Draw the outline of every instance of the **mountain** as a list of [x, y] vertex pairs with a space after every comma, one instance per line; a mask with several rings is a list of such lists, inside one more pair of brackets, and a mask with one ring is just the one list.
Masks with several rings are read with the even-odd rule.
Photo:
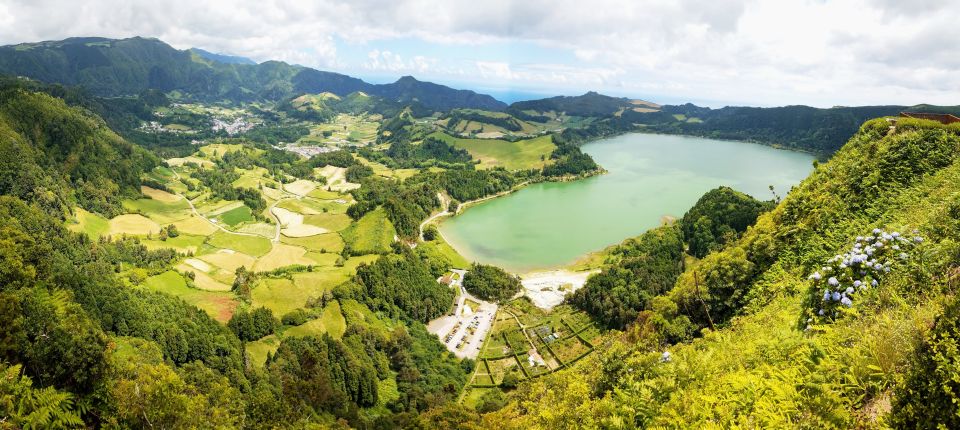
[[207, 60], [228, 64], [242, 64], [253, 65], [257, 63], [248, 58], [244, 57], [213, 53], [199, 48], [191, 48], [190, 51]]
[[504, 103], [499, 101], [488, 95], [480, 94], [470, 90], [455, 90], [445, 86], [429, 82], [419, 81], [411, 76], [403, 76], [394, 83], [376, 86], [371, 92], [377, 95], [405, 103], [414, 102], [419, 102], [429, 107], [444, 111], [456, 108], [467, 107], [478, 109], [497, 111], [503, 110], [508, 106]]
[[542, 99], [516, 102], [510, 105], [510, 111], [534, 111], [540, 114], [549, 112], [564, 113], [570, 116], [604, 116], [616, 114], [625, 110], [655, 111], [661, 106], [647, 101], [613, 97], [591, 91], [579, 96], [559, 96]]
[[86, 37], [0, 47], [0, 74], [23, 76], [45, 82], [84, 87], [96, 95], [110, 97], [134, 95], [152, 89], [168, 92], [177, 91], [185, 97], [205, 101], [276, 101], [304, 94], [329, 92], [342, 96], [359, 91], [406, 103], [418, 102], [429, 109], [474, 108], [500, 111], [507, 106], [490, 96], [404, 77], [391, 84], [374, 85], [350, 76], [275, 61], [253, 64], [195, 49], [180, 51], [159, 40], [146, 38], [113, 39]]

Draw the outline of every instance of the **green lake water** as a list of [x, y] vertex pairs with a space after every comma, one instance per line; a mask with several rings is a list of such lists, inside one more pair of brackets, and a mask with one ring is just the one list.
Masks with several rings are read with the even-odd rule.
[[680, 217], [706, 192], [723, 184], [766, 201], [773, 198], [768, 186], [772, 185], [781, 197], [810, 173], [813, 159], [812, 155], [753, 144], [680, 136], [645, 134], [628, 134], [587, 144], [582, 148], [610, 173], [579, 181], [530, 185], [515, 193], [470, 207], [461, 214], [441, 222], [440, 231], [449, 243], [469, 260], [496, 265], [516, 273], [559, 267], [573, 262], [588, 253], [637, 235], [660, 224], [664, 216]]

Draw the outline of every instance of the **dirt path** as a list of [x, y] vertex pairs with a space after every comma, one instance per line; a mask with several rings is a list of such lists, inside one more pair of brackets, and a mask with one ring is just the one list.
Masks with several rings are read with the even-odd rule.
[[441, 217], [450, 215], [449, 208], [449, 199], [442, 193], [438, 191], [437, 196], [440, 201], [442, 211], [435, 214], [431, 216], [422, 222], [419, 226], [419, 237], [421, 241], [424, 241], [424, 229], [426, 225], [435, 220]]

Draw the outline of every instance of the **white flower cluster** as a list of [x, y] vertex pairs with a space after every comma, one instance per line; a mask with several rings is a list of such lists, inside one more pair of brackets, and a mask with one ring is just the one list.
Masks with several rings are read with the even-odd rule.
[[808, 276], [815, 284], [824, 286], [820, 309], [816, 313], [822, 317], [836, 317], [838, 307], [852, 307], [854, 299], [858, 293], [878, 285], [882, 277], [891, 271], [896, 260], [905, 260], [909, 258], [908, 252], [912, 246], [923, 241], [922, 237], [918, 236], [916, 230], [912, 239], [906, 237], [898, 232], [887, 232], [878, 228], [869, 235], [857, 237], [851, 249], [845, 253], [832, 257], [822, 269]]

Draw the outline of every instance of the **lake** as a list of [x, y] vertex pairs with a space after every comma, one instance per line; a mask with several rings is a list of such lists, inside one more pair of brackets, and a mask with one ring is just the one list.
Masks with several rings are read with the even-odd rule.
[[690, 137], [638, 133], [623, 135], [586, 144], [582, 149], [608, 170], [607, 174], [573, 182], [533, 184], [510, 195], [490, 200], [469, 208], [459, 215], [445, 220], [438, 226], [445, 239], [468, 260], [496, 265], [515, 273], [555, 268], [571, 263], [588, 253], [640, 234], [660, 224], [664, 216], [681, 217], [706, 191], [725, 185], [763, 200], [772, 200], [771, 185], [781, 197], [812, 171], [812, 155], [755, 144]]

